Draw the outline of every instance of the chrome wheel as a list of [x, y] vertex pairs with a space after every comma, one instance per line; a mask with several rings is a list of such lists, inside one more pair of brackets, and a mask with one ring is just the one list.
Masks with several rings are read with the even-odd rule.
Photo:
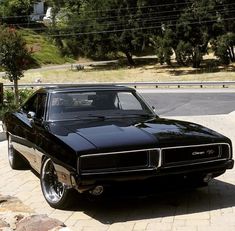
[[9, 136], [8, 143], [8, 158], [10, 166], [13, 166], [14, 158], [14, 151], [13, 146], [11, 140], [11, 139]]
[[66, 192], [66, 189], [64, 184], [58, 181], [58, 179], [57, 174], [52, 161], [50, 159], [46, 159], [44, 163], [43, 164], [41, 172], [41, 184], [43, 193], [47, 201], [51, 204], [56, 204], [60, 202], [63, 198]]

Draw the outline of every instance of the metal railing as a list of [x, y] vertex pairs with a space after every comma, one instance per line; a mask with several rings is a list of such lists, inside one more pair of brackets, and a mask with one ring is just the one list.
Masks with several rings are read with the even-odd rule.
[[[168, 87], [173, 86], [179, 88], [185, 86], [189, 87], [196, 86], [202, 88], [206, 86], [214, 86], [226, 88], [230, 86], [231, 86], [235, 85], [235, 81], [180, 81], [178, 82], [116, 82], [90, 83], [38, 83], [22, 84], [18, 84], [19, 88], [33, 88], [31, 89], [43, 87], [64, 86], [71, 86], [82, 85], [93, 84], [110, 85], [114, 84], [116, 85], [120, 85], [131, 86], [135, 88], [140, 87], [156, 87], [154, 88], [163, 87]], [[13, 88], [13, 84], [4, 84], [4, 88]]]

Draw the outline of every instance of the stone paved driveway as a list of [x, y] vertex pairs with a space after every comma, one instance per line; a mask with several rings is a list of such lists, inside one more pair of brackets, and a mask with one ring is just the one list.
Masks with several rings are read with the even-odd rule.
[[[40, 188], [40, 183], [38, 177], [30, 171], [16, 171], [10, 169], [7, 158], [7, 142], [0, 142], [0, 194], [18, 197], [25, 205], [30, 207], [35, 213], [46, 214], [51, 217], [56, 218], [62, 221], [74, 231], [106, 231], [135, 231], [150, 230], [159, 231], [163, 230], [176, 231], [223, 231], [235, 230], [235, 170], [229, 170], [222, 176], [212, 181], [208, 187], [195, 190], [182, 190], [163, 192], [151, 197], [144, 197], [128, 199], [115, 198], [98, 202], [97, 201], [81, 204], [77, 203], [73, 211], [69, 211], [55, 210], [48, 206], [43, 197]], [[235, 147], [235, 115], [228, 115], [226, 116], [186, 117], [181, 119], [193, 121], [206, 125], [228, 136], [232, 139]]]

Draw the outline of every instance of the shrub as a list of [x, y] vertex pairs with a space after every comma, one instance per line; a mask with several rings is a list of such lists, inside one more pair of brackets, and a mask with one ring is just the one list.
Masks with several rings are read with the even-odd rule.
[[228, 33], [224, 35], [218, 37], [216, 42], [214, 46], [213, 46], [215, 53], [215, 54], [219, 59], [221, 63], [227, 65], [231, 62], [235, 62], [235, 55], [234, 51], [235, 41], [235, 33]]
[[[15, 103], [15, 96], [13, 90], [5, 90], [4, 93], [4, 101], [3, 105], [0, 105], [0, 119], [1, 121], [3, 117], [6, 112], [10, 112], [16, 110], [17, 108], [17, 107]], [[34, 91], [31, 89], [21, 89], [23, 90], [19, 90], [19, 105], [21, 106], [25, 101]]]

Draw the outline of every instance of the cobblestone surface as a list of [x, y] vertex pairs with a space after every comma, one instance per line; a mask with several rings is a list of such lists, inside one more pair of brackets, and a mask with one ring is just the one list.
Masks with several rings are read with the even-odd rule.
[[[12, 170], [9, 166], [7, 158], [7, 144], [4, 140], [0, 145], [0, 195], [8, 195], [19, 198], [25, 206], [29, 207], [34, 213], [46, 214], [63, 222], [74, 231], [125, 231], [189, 231], [219, 231], [223, 230], [230, 231], [235, 230], [235, 170], [229, 170], [223, 175], [213, 180], [208, 187], [202, 188], [195, 190], [179, 190], [160, 193], [154, 196], [128, 199], [115, 198], [101, 202], [96, 201], [87, 203], [77, 204], [75, 209], [68, 211], [56, 210], [50, 207], [45, 201], [41, 192], [39, 179], [31, 170], [18, 171]], [[178, 119], [187, 120], [202, 124], [220, 132], [231, 138], [235, 146], [235, 115], [222, 115], [220, 116], [177, 117]]]

